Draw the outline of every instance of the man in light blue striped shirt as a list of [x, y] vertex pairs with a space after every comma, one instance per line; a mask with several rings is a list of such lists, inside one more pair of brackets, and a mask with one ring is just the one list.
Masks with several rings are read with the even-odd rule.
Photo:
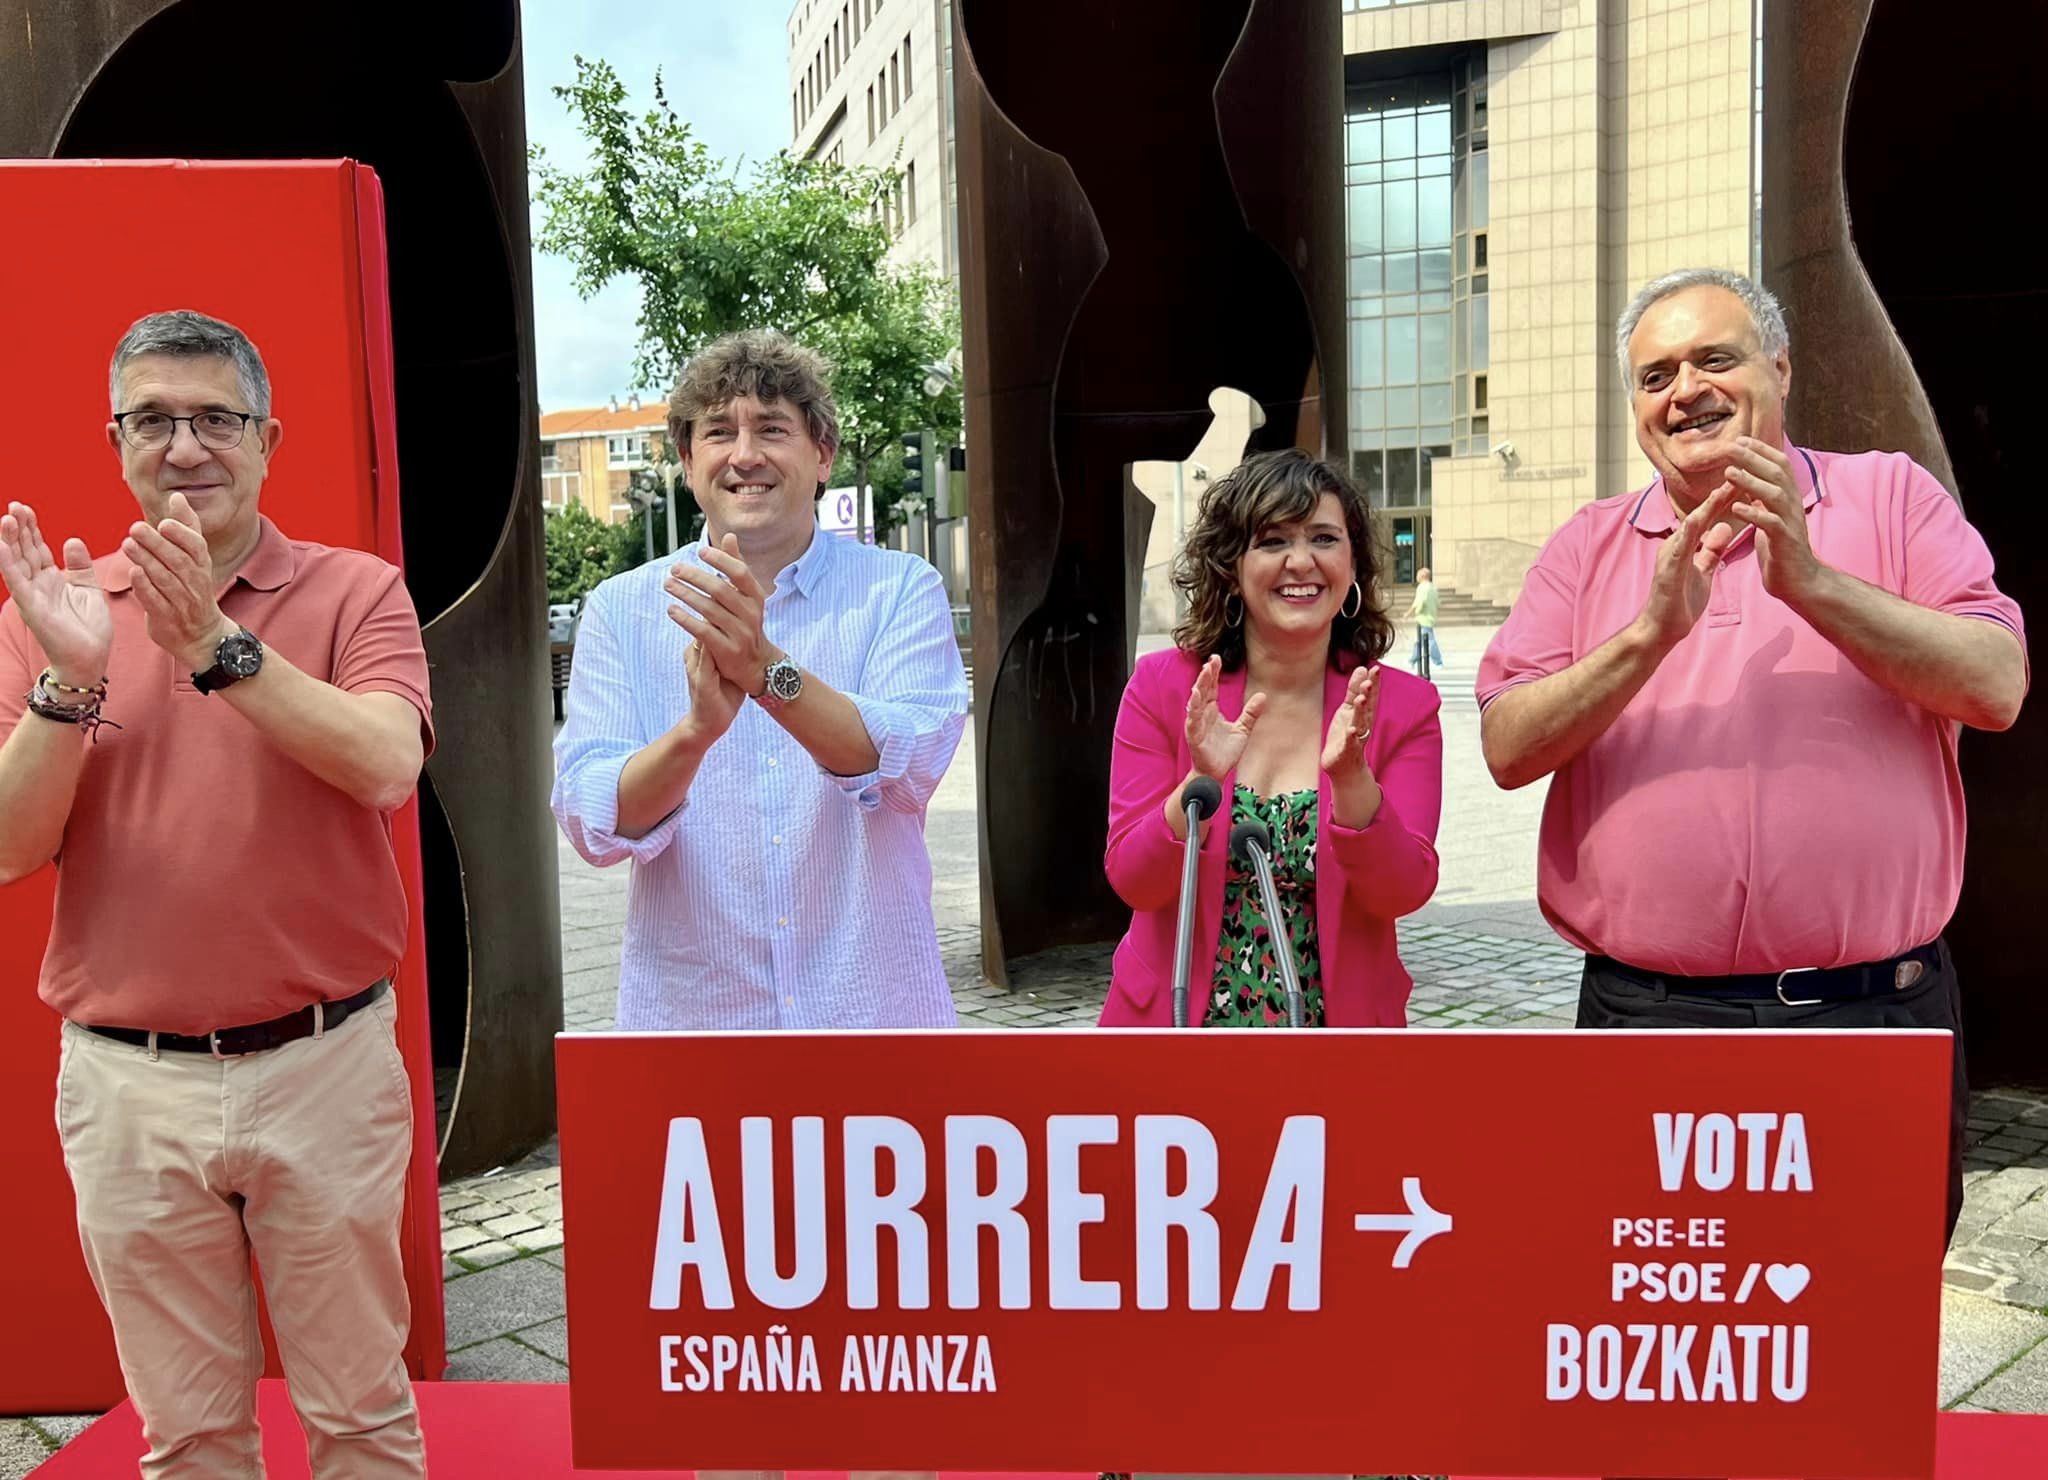
[[691, 359], [669, 403], [669, 433], [706, 520], [704, 536], [676, 556], [609, 579], [591, 594], [581, 618], [551, 805], [570, 842], [595, 865], [634, 864], [617, 1014], [621, 1030], [942, 1027], [956, 1020], [935, 937], [924, 811], [962, 735], [970, 699], [940, 576], [921, 559], [822, 533], [814, 512], [838, 442], [838, 421], [821, 358], [772, 330], [727, 335]]

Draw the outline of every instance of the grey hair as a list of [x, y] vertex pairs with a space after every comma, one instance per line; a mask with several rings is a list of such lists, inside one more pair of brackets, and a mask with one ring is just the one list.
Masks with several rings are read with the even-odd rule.
[[1629, 343], [1644, 314], [1654, 304], [1671, 295], [1701, 286], [1718, 287], [1735, 295], [1746, 307], [1756, 328], [1764, 354], [1773, 357], [1789, 349], [1789, 336], [1782, 307], [1773, 294], [1745, 275], [1725, 269], [1704, 267], [1683, 269], [1655, 278], [1638, 291], [1621, 314], [1616, 327], [1615, 349], [1623, 385], [1632, 395], [1635, 391], [1629, 356]]
[[122, 373], [133, 360], [146, 355], [220, 358], [234, 365], [239, 391], [256, 418], [268, 420], [271, 407], [271, 389], [267, 371], [256, 347], [238, 327], [193, 310], [181, 309], [149, 314], [132, 323], [115, 348], [110, 367], [110, 401], [114, 412], [121, 412]]

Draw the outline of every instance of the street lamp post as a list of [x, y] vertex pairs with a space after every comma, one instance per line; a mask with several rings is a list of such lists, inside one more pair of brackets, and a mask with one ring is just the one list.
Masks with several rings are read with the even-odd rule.
[[[950, 525], [955, 519], [950, 481], [950, 449], [935, 446], [936, 438], [926, 437], [926, 469], [927, 497], [926, 528], [927, 558], [940, 573], [943, 587], [951, 600], [956, 588], [954, 569], [955, 539]], [[956, 363], [938, 360], [927, 367], [924, 388], [927, 397], [935, 400], [960, 382]]]

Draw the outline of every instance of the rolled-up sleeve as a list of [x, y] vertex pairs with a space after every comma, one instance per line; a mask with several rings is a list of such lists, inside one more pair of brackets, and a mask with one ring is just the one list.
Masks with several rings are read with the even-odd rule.
[[890, 612], [864, 663], [858, 691], [845, 694], [859, 713], [879, 761], [872, 771], [851, 777], [824, 772], [840, 792], [866, 810], [884, 806], [904, 813], [925, 809], [952, 759], [965, 728], [970, 697], [942, 578], [932, 565], [904, 561], [905, 574]]
[[628, 761], [649, 743], [627, 674], [630, 667], [615, 631], [608, 592], [602, 587], [590, 596], [577, 632], [563, 728], [555, 741], [556, 772], [550, 807], [571, 844], [587, 861], [602, 868], [629, 859], [647, 863], [674, 842], [688, 800], [642, 837], [629, 839], [618, 834], [618, 781]]

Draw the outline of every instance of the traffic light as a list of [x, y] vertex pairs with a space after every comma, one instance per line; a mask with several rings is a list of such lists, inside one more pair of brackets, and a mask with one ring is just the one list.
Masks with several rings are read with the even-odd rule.
[[922, 497], [925, 489], [924, 445], [925, 437], [922, 430], [902, 435], [904, 476], [903, 491], [905, 497]]

